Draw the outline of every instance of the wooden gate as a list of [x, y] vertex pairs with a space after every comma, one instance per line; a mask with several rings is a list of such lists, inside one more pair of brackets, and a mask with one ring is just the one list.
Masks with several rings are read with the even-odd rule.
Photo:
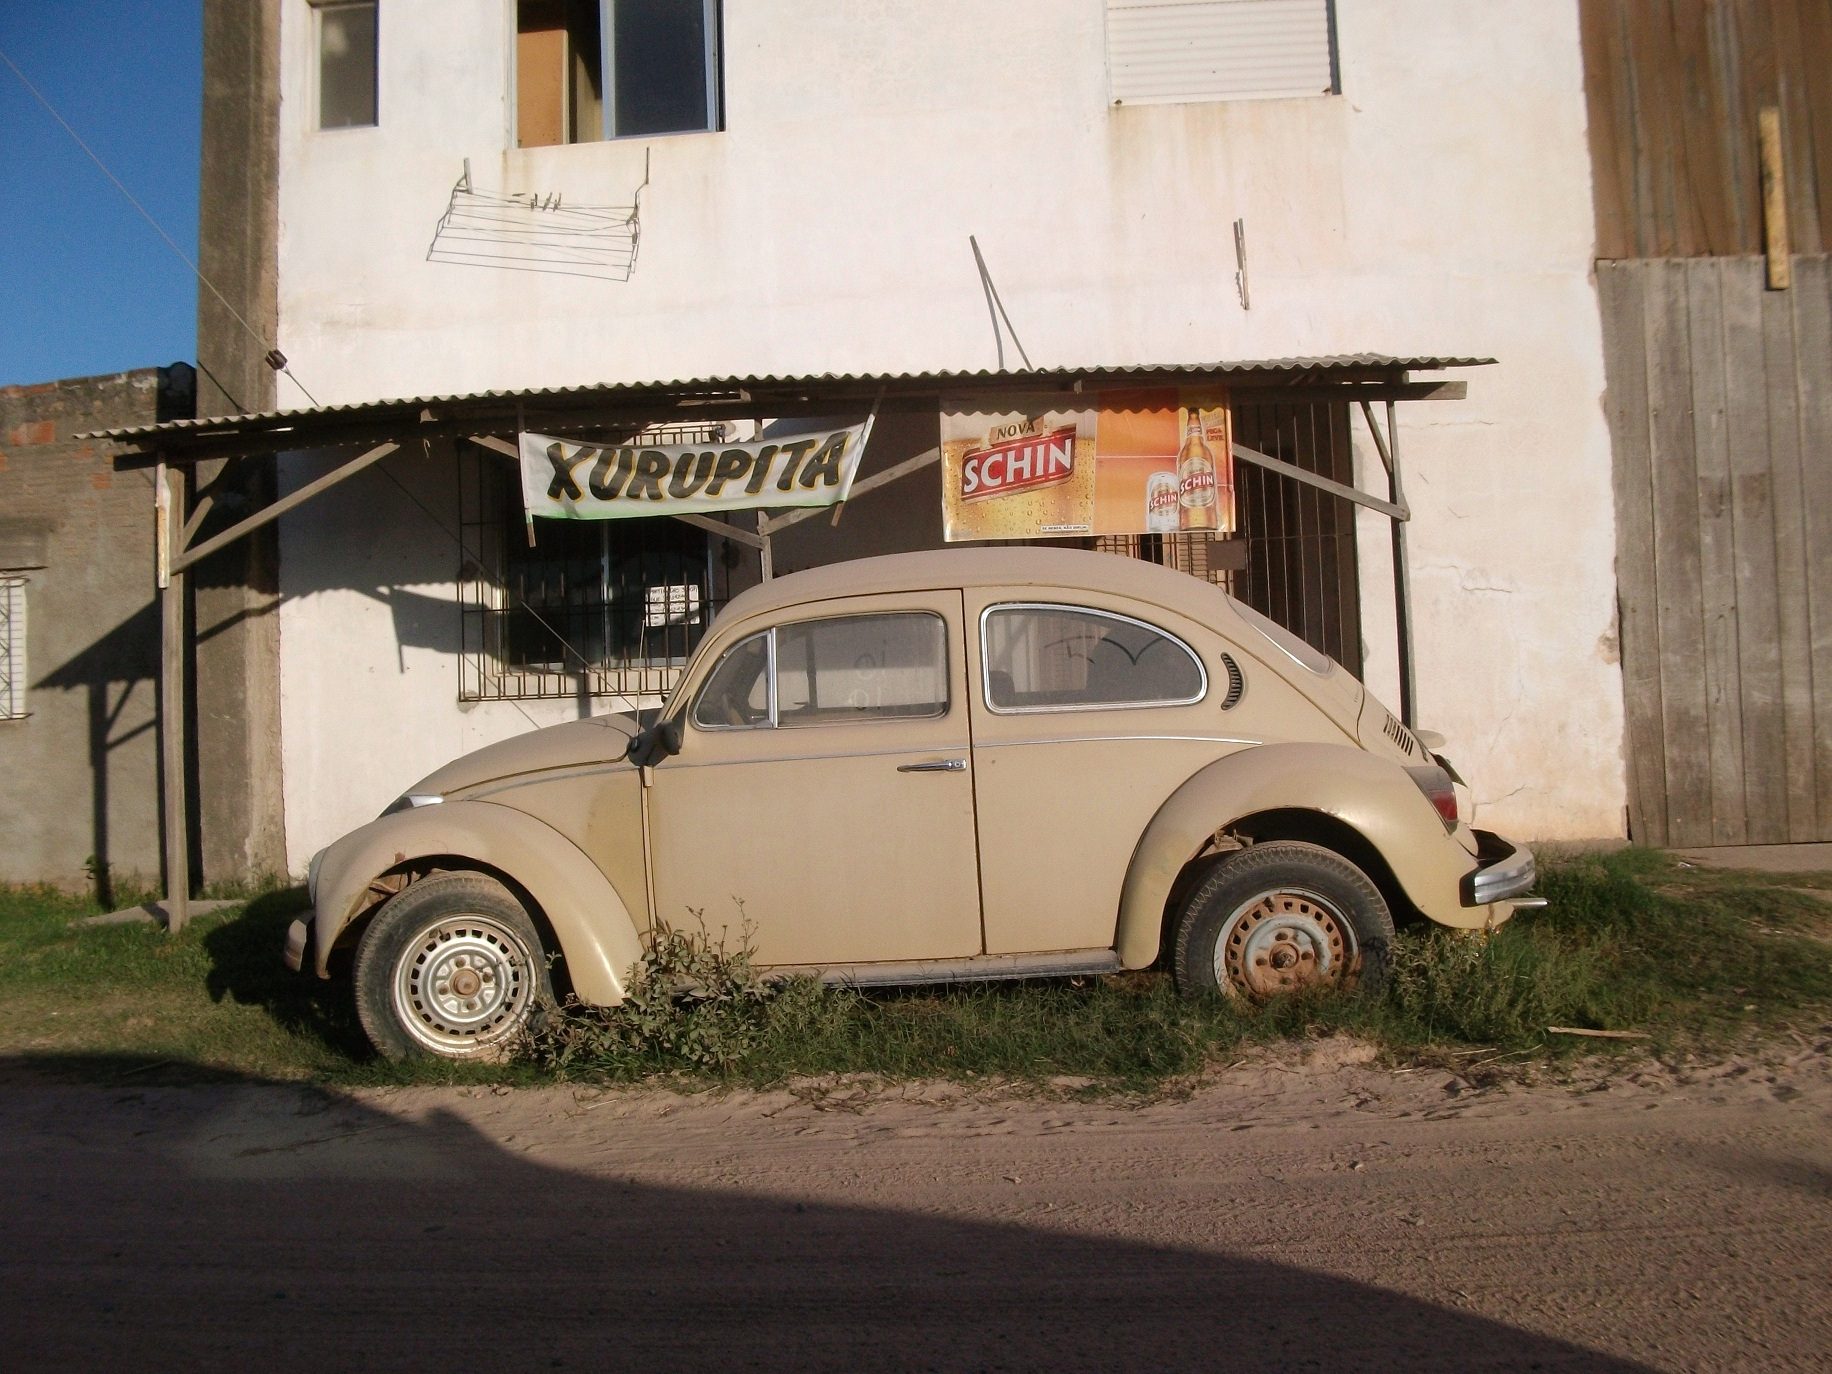
[[1613, 441], [1621, 650], [1625, 687], [1631, 835], [1640, 842], [1676, 846], [1832, 841], [1832, 257], [1796, 256], [1792, 290], [1766, 291], [1762, 257], [1722, 257], [1601, 262], [1597, 266], [1606, 349], [1607, 405]]

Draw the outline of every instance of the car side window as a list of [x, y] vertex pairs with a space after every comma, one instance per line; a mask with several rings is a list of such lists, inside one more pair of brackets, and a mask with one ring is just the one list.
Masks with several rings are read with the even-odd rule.
[[895, 613], [812, 620], [776, 629], [776, 680], [777, 724], [784, 726], [814, 725], [870, 718], [886, 719], [940, 716], [948, 709], [946, 629], [941, 616], [925, 613]]
[[941, 716], [948, 710], [946, 626], [940, 616], [928, 613], [890, 613], [812, 620], [781, 626], [745, 639], [726, 651], [705, 682], [691, 712], [696, 725], [709, 729], [795, 727], [864, 720]]
[[742, 728], [770, 725], [769, 674], [769, 632], [748, 637], [726, 651], [709, 676], [694, 705], [693, 721], [703, 728]]
[[1206, 692], [1206, 675], [1196, 654], [1179, 639], [1138, 620], [1092, 609], [1055, 605], [1016, 604], [989, 608], [982, 617], [982, 655], [986, 704], [995, 711], [1018, 712], [1186, 704], [1200, 700]]

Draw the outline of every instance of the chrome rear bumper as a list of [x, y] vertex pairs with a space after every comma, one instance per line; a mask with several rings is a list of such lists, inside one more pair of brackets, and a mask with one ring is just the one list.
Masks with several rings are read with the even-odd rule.
[[1478, 842], [1478, 868], [1463, 877], [1461, 897], [1463, 906], [1481, 906], [1518, 897], [1528, 891], [1537, 881], [1536, 861], [1531, 851], [1488, 831], [1476, 830], [1475, 834]]

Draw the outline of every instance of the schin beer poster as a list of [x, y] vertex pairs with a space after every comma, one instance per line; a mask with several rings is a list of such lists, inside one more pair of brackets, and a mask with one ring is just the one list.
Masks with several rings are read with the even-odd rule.
[[998, 397], [999, 410], [987, 411], [984, 397], [969, 405], [943, 402], [941, 418], [945, 539], [950, 542], [1167, 533], [1229, 534], [1235, 530], [1232, 430], [1225, 392], [1106, 391], [1077, 398], [1086, 408], [1062, 409], [1063, 394]]

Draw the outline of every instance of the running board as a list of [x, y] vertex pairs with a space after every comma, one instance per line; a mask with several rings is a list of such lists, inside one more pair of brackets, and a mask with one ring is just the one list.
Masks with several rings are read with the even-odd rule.
[[772, 979], [808, 976], [825, 983], [858, 987], [1003, 980], [1106, 974], [1121, 971], [1122, 965], [1117, 952], [1111, 949], [1020, 955], [977, 956], [955, 959], [838, 965], [774, 966], [764, 971]]

